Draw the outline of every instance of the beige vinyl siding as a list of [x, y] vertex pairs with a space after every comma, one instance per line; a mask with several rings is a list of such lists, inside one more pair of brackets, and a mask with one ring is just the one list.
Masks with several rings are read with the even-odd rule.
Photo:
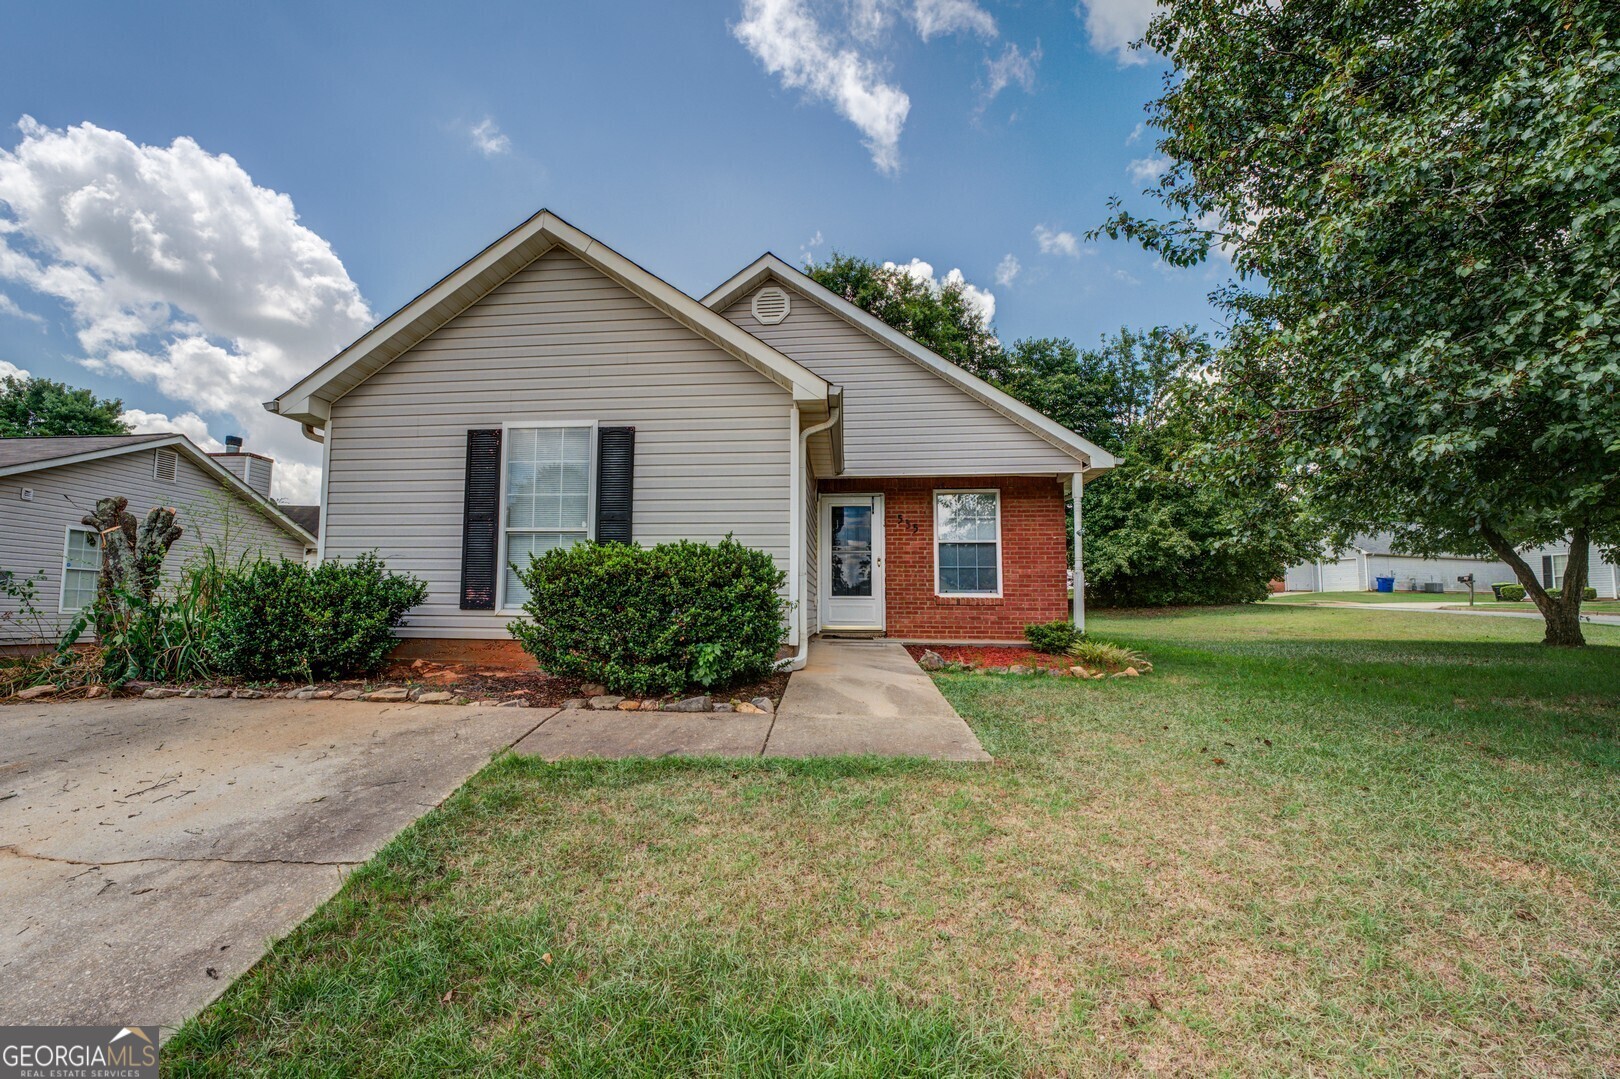
[[511, 613], [459, 610], [460, 567], [466, 430], [510, 423], [575, 421], [636, 428], [634, 538], [643, 545], [683, 538], [713, 542], [732, 532], [741, 543], [769, 552], [785, 570], [789, 561], [790, 394], [561, 248], [552, 249], [332, 405], [324, 549], [329, 558], [376, 548], [392, 568], [412, 572], [428, 582], [429, 599], [411, 615], [402, 635], [425, 637], [504, 637]]
[[[60, 633], [72, 616], [58, 611], [62, 587], [64, 545], [68, 526], [78, 527], [100, 497], [121, 495], [129, 499], [129, 510], [140, 520], [155, 506], [174, 506], [183, 532], [165, 563], [165, 579], [173, 580], [182, 565], [211, 546], [227, 561], [264, 556], [303, 559], [304, 545], [224, 485], [225, 481], [204, 471], [182, 454], [178, 456], [175, 482], [154, 480], [154, 449], [135, 449], [125, 454], [0, 478], [0, 504], [4, 505], [4, 527], [0, 529], [0, 568], [22, 578], [43, 570], [39, 607], [50, 615], [49, 632]], [[24, 626], [0, 621], [0, 641], [19, 642], [30, 635]], [[11, 601], [0, 599], [0, 611], [15, 611]], [[23, 487], [34, 491], [32, 501], [20, 500]]]
[[[1072, 473], [1079, 467], [1077, 459], [829, 311], [796, 289], [786, 286], [792, 299], [790, 315], [776, 326], [758, 323], [751, 314], [754, 289], [727, 307], [724, 316], [831, 383], [845, 387], [844, 442], [845, 476], [920, 476], [966, 474]], [[816, 467], [828, 475], [827, 462], [818, 458]]]

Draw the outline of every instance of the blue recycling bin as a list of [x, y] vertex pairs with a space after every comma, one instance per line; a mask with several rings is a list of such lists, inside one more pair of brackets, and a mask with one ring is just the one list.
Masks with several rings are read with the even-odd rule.
[[1392, 593], [1394, 590], [1395, 577], [1391, 576], [1381, 576], [1375, 578], [1376, 591], [1380, 593]]

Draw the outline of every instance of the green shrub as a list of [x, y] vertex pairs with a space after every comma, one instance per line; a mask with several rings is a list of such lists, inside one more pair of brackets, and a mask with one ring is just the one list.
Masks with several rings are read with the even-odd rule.
[[1489, 585], [1497, 601], [1504, 601], [1503, 589], [1518, 587], [1523, 588], [1512, 582], [1496, 582]]
[[[1582, 596], [1583, 600], [1595, 600], [1597, 596], [1595, 587], [1591, 586], [1587, 586], [1583, 589]], [[1549, 597], [1556, 599], [1561, 598], [1562, 594], [1562, 589], [1554, 588], [1549, 588], [1545, 590]]]
[[1515, 602], [1524, 600], [1526, 593], [1524, 586], [1517, 584], [1506, 584], [1499, 586], [1493, 586], [1499, 600], [1506, 602]]
[[768, 555], [727, 538], [714, 546], [684, 540], [646, 548], [616, 543], [579, 545], [551, 551], [516, 570], [532, 596], [523, 606], [528, 618], [515, 621], [507, 627], [544, 670], [553, 675], [600, 683], [617, 692], [635, 694], [674, 693], [696, 684], [712, 688], [769, 675], [785, 637], [784, 605], [778, 594], [786, 578]]
[[1065, 654], [1084, 634], [1065, 618], [1046, 623], [1026, 625], [1023, 631], [1025, 638], [1033, 649], [1043, 654], [1058, 655]]
[[252, 679], [326, 679], [361, 676], [379, 669], [396, 643], [392, 630], [402, 623], [406, 612], [426, 599], [426, 586], [414, 576], [387, 572], [383, 562], [371, 552], [349, 562], [330, 559], [313, 568], [292, 560], [260, 561], [223, 576], [217, 585], [211, 655], [219, 672]]

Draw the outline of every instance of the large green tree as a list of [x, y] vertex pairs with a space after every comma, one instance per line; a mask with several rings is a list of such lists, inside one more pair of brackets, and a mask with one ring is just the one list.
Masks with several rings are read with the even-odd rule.
[[[1579, 615], [1590, 541], [1611, 552], [1620, 541], [1620, 4], [1610, 0], [1334, 0], [1165, 0], [1144, 41], [1171, 61], [1165, 94], [1149, 107], [1171, 166], [1155, 192], [1170, 214], [1158, 219], [1116, 205], [1101, 232], [1134, 238], [1176, 265], [1195, 264], [1218, 242], [1232, 258], [1240, 280], [1217, 295], [1233, 324], [1199, 404], [1211, 442], [1201, 459], [1209, 476], [1229, 478], [1275, 469], [1342, 540], [1355, 532], [1389, 528], [1414, 553], [1492, 552], [1511, 567], [1545, 617], [1547, 644], [1581, 645]], [[1552, 597], [1519, 550], [1564, 541], [1572, 544], [1562, 596]]]
[[126, 434], [131, 429], [120, 418], [124, 407], [119, 399], [99, 399], [90, 391], [43, 378], [13, 375], [0, 378], [0, 437]]
[[[1265, 597], [1270, 580], [1280, 577], [1288, 564], [1308, 557], [1313, 547], [1311, 531], [1301, 523], [1298, 504], [1273, 476], [1255, 475], [1238, 482], [1211, 483], [1180, 468], [1186, 449], [1198, 440], [1197, 413], [1190, 405], [1203, 393], [1212, 348], [1206, 336], [1191, 327], [1156, 327], [1143, 333], [1124, 329], [1104, 339], [1099, 348], [1078, 352], [1071, 372], [1055, 372], [1034, 383], [1060, 404], [1082, 398], [1076, 392], [1057, 392], [1076, 379], [1089, 389], [1085, 398], [1102, 406], [1073, 414], [1073, 428], [1120, 457], [1120, 463], [1084, 489], [1083, 508], [1085, 528], [1085, 575], [1089, 599], [1101, 606], [1138, 607], [1249, 602]], [[1013, 371], [1013, 385], [1029, 386]]]
[[1000, 344], [980, 309], [971, 302], [965, 282], [949, 280], [935, 284], [917, 278], [900, 267], [835, 252], [826, 261], [805, 266], [805, 272], [824, 287], [860, 307], [935, 352], [981, 377], [1002, 353]]

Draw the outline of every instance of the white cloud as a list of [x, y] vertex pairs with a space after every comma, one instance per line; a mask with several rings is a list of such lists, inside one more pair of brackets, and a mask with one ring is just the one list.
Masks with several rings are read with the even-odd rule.
[[898, 269], [937, 293], [947, 286], [958, 286], [967, 304], [979, 312], [987, 324], [993, 321], [996, 307], [995, 297], [990, 291], [968, 283], [960, 269], [952, 269], [941, 278], [935, 277], [933, 265], [915, 257], [905, 265], [886, 261], [883, 266], [888, 269]]
[[1008, 252], [999, 262], [995, 271], [995, 279], [998, 285], [1005, 287], [1010, 287], [1016, 279], [1021, 271], [1021, 265], [1018, 259], [1012, 254]]
[[1010, 85], [1018, 85], [1026, 92], [1033, 92], [1037, 67], [1042, 57], [1042, 49], [1038, 42], [1028, 54], [1023, 53], [1015, 43], [1008, 43], [1000, 56], [986, 59], [987, 77], [984, 97], [986, 101], [992, 100]]
[[131, 426], [133, 433], [182, 433], [207, 452], [219, 452], [224, 450], [224, 444], [209, 433], [207, 421], [195, 412], [186, 412], [173, 416], [136, 409], [127, 409], [121, 415], [121, 419]]
[[1092, 48], [1102, 52], [1113, 52], [1122, 65], [1134, 65], [1147, 63], [1147, 53], [1129, 48], [1132, 42], [1141, 38], [1156, 11], [1156, 0], [1079, 0], [1075, 13], [1083, 18]]
[[1134, 144], [1142, 138], [1146, 131], [1146, 127], [1145, 122], [1138, 122], [1126, 139], [1124, 143], [1128, 146]]
[[910, 12], [910, 17], [919, 35], [925, 42], [938, 35], [956, 33], [972, 33], [992, 40], [998, 35], [994, 17], [972, 0], [916, 0]]
[[187, 137], [165, 146], [139, 146], [123, 134], [85, 123], [64, 130], [47, 128], [26, 116], [18, 123], [24, 137], [13, 151], [0, 150], [0, 198], [11, 216], [0, 218], [0, 275], [60, 301], [74, 320], [86, 367], [146, 382], [189, 410], [179, 417], [208, 415], [246, 437], [251, 447], [278, 459], [277, 496], [315, 500], [318, 449], [290, 422], [268, 415], [261, 405], [371, 326], [373, 316], [329, 243], [300, 223], [289, 196], [253, 184], [250, 175], [229, 155], [209, 153]]
[[511, 143], [509, 137], [500, 131], [499, 127], [491, 117], [486, 116], [468, 130], [473, 146], [486, 157], [495, 157], [510, 153]]
[[1141, 285], [1141, 280], [1125, 270], [1116, 268], [1112, 272], [1112, 277], [1129, 285]]
[[1163, 155], [1156, 155], [1146, 158], [1135, 159], [1129, 162], [1127, 170], [1133, 180], [1142, 183], [1147, 183], [1155, 181], [1167, 171], [1173, 163], [1170, 157]]
[[44, 320], [41, 316], [24, 310], [8, 295], [0, 292], [0, 315], [13, 317], [43, 325]]
[[744, 19], [733, 28], [734, 35], [785, 88], [800, 90], [829, 103], [861, 132], [874, 164], [883, 172], [893, 174], [899, 169], [899, 140], [910, 106], [910, 99], [901, 89], [886, 82], [878, 65], [850, 47], [840, 47], [815, 19], [800, 0], [745, 0]]
[[1042, 254], [1049, 255], [1057, 254], [1077, 258], [1080, 254], [1079, 241], [1072, 232], [1056, 230], [1044, 224], [1037, 224], [1032, 231]]
[[25, 378], [30, 377], [30, 372], [8, 361], [0, 360], [0, 378], [9, 377]]

